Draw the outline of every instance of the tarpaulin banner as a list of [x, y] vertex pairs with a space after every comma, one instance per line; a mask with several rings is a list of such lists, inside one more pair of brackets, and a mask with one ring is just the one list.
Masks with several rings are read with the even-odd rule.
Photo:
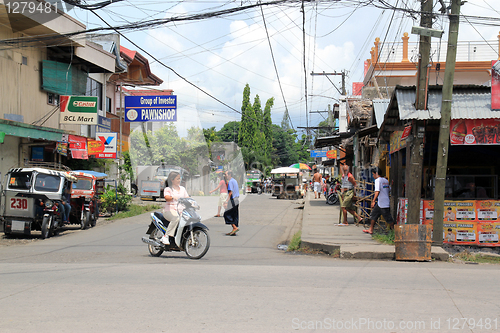
[[452, 119], [450, 125], [450, 143], [453, 145], [495, 145], [500, 144], [500, 119]]
[[87, 148], [88, 146], [87, 152], [88, 150], [88, 155], [94, 155], [98, 153], [100, 153], [104, 151], [105, 147], [104, 143], [101, 141], [100, 141], [89, 139], [87, 143]]
[[404, 131], [395, 131], [390, 134], [390, 154], [400, 150], [401, 149], [406, 147], [406, 139], [402, 139], [402, 136]]
[[63, 156], [67, 156], [68, 148], [68, 143], [66, 142], [57, 142], [56, 149], [57, 153], [58, 153]]
[[88, 159], [87, 144], [87, 139], [88, 138], [79, 136], [73, 135], [69, 135], [68, 138], [69, 142], [69, 146], [71, 153], [72, 158], [77, 159]]
[[493, 60], [492, 63], [492, 68], [491, 89], [491, 106], [492, 110], [500, 110], [500, 60]]

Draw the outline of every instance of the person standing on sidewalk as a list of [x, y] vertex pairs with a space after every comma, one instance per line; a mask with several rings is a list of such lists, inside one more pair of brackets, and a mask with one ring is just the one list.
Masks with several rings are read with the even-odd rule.
[[339, 225], [344, 226], [348, 225], [347, 218], [347, 212], [354, 216], [358, 221], [359, 224], [363, 219], [356, 213], [356, 209], [354, 201], [356, 181], [353, 175], [349, 171], [349, 165], [343, 165], [342, 168], [343, 173], [341, 179], [341, 196], [342, 202], [341, 206], [343, 218], [343, 221], [339, 221]]
[[234, 236], [239, 230], [238, 226], [239, 224], [239, 189], [237, 181], [233, 177], [232, 171], [226, 171], [226, 180], [228, 180], [227, 186], [228, 192], [228, 197], [225, 202], [224, 205], [225, 210], [224, 214], [225, 224], [230, 224], [233, 228], [231, 232], [225, 234], [229, 236]]
[[322, 189], [322, 176], [318, 171], [316, 168], [313, 177], [313, 186], [315, 197], [315, 199], [321, 198], [320, 197]]
[[220, 196], [219, 194], [218, 209], [217, 215], [213, 216], [216, 217], [221, 217], [220, 213], [222, 207], [224, 203], [227, 199], [228, 194], [226, 182], [224, 173], [222, 171], [219, 176], [220, 180], [220, 181], [217, 187], [213, 190], [209, 192], [210, 194], [216, 191], [217, 190], [219, 190]]
[[390, 190], [389, 181], [384, 177], [380, 176], [381, 171], [379, 167], [377, 167], [372, 170], [372, 174], [375, 179], [375, 193], [371, 204], [372, 210], [370, 217], [370, 229], [362, 231], [369, 234], [373, 234], [374, 230], [374, 226], [377, 219], [382, 215], [388, 224], [389, 222], [390, 229], [394, 229], [394, 221], [390, 212], [390, 199], [389, 194]]

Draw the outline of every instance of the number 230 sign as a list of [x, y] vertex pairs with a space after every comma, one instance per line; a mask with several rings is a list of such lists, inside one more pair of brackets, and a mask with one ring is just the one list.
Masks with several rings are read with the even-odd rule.
[[26, 198], [11, 198], [10, 207], [11, 209], [16, 210], [24, 210], [22, 211], [28, 210], [28, 202]]

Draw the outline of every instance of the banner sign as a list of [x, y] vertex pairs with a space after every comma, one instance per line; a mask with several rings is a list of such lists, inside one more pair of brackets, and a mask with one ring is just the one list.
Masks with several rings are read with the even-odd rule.
[[328, 152], [327, 150], [326, 156], [327, 158], [332, 159], [337, 159], [337, 150], [329, 150]]
[[500, 119], [452, 119], [450, 125], [450, 143], [453, 145], [496, 145], [500, 144]]
[[319, 150], [311, 150], [310, 153], [310, 157], [318, 158], [327, 157], [327, 151]]
[[138, 122], [161, 121], [177, 121], [177, 96], [173, 95], [165, 95], [161, 96], [125, 96], [125, 122]]
[[494, 110], [500, 110], [500, 60], [493, 60], [492, 63], [492, 68], [491, 89], [491, 109]]
[[104, 143], [101, 141], [89, 139], [87, 142], [88, 148], [88, 155], [95, 155], [95, 154], [103, 152], [105, 148]]
[[117, 155], [117, 133], [103, 133], [97, 132], [96, 135], [96, 141], [100, 141], [104, 148], [101, 152], [96, 152], [95, 155], [96, 158], [107, 158], [116, 159]]
[[391, 154], [400, 150], [406, 147], [406, 139], [402, 139], [403, 131], [395, 131], [390, 134], [390, 154]]
[[98, 123], [98, 100], [96, 96], [60, 96], [60, 124], [65, 124], [95, 125]]
[[67, 156], [68, 144], [67, 142], [57, 142], [56, 148], [56, 152], [62, 155], [63, 156]]
[[85, 137], [78, 136], [74, 135], [70, 135], [68, 136], [69, 146], [71, 153], [72, 158], [77, 159], [88, 159], [87, 144], [87, 138]]

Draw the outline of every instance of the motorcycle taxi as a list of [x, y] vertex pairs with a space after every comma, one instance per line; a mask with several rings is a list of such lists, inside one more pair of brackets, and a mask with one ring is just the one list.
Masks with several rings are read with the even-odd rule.
[[98, 209], [99, 197], [103, 193], [104, 187], [104, 180], [107, 176], [106, 174], [87, 170], [80, 170], [69, 173], [78, 180], [72, 185], [71, 199], [70, 203], [72, 208], [70, 213], [69, 222], [71, 224], [76, 224], [80, 225], [82, 230], [95, 226], [99, 215]]
[[4, 231], [5, 235], [18, 234], [30, 235], [34, 230], [41, 231], [41, 238], [44, 239], [53, 235], [59, 231], [62, 226], [62, 213], [65, 211], [61, 204], [64, 199], [64, 191], [71, 188], [71, 183], [77, 179], [66, 172], [42, 168], [34, 167], [32, 168], [18, 168], [10, 169], [6, 176], [6, 181], [2, 195], [2, 213]]

